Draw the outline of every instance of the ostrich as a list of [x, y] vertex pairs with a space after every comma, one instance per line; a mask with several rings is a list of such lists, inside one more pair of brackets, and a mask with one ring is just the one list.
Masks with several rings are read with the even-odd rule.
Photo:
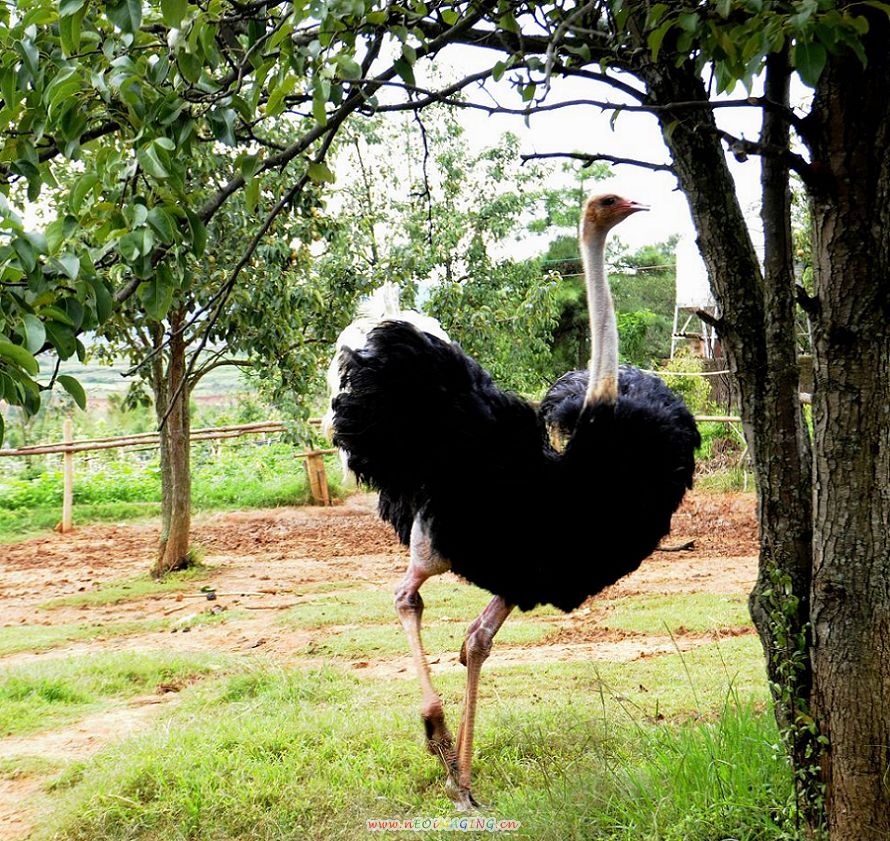
[[[471, 762], [479, 676], [496, 634], [512, 610], [551, 604], [567, 612], [639, 566], [669, 531], [672, 516], [692, 482], [694, 450], [701, 444], [695, 422], [683, 403], [658, 378], [618, 364], [618, 339], [615, 315], [604, 267], [604, 248], [608, 230], [645, 206], [614, 195], [599, 195], [585, 202], [580, 229], [592, 338], [590, 370], [570, 372], [555, 382], [538, 409], [520, 397], [496, 388], [487, 372], [455, 345], [400, 320], [385, 321], [368, 333], [363, 347], [340, 350], [341, 391], [332, 399], [334, 443], [347, 453], [349, 469], [379, 492], [379, 514], [392, 524], [411, 554], [408, 569], [396, 592], [395, 607], [407, 636], [422, 692], [422, 714], [428, 749], [445, 765], [447, 794], [461, 811], [479, 807], [471, 791]], [[434, 687], [421, 640], [422, 599], [419, 591], [426, 579], [450, 570], [493, 594], [492, 600], [468, 629], [459, 656], [467, 671], [463, 716], [455, 743], [445, 723], [443, 704]], [[548, 441], [547, 426], [567, 441], [560, 452]]]

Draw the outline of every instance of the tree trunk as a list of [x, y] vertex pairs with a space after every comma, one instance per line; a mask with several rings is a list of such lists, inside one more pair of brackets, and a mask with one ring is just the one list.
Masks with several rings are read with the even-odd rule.
[[813, 400], [815, 467], [814, 565], [812, 599], [815, 720], [829, 741], [822, 765], [831, 841], [886, 841], [890, 836], [890, 513], [890, 215], [890, 52], [890, 24], [883, 12], [867, 10], [871, 30], [865, 39], [867, 67], [849, 51], [832, 56], [819, 82], [813, 108], [811, 150], [819, 180], [812, 191], [815, 290], [818, 308], [814, 318], [815, 390]]
[[[157, 558], [151, 572], [156, 578], [188, 566], [191, 560], [189, 550], [191, 501], [189, 387], [185, 381], [186, 367], [186, 346], [182, 335], [176, 334], [185, 317], [185, 312], [176, 311], [170, 314], [170, 326], [173, 334], [168, 347], [168, 358], [166, 369], [161, 355], [155, 358], [152, 378], [156, 410], [160, 432], [160, 452], [162, 491], [162, 528]], [[159, 324], [153, 336], [157, 347], [163, 339], [163, 329]], [[182, 384], [172, 409], [171, 402]]]
[[[761, 271], [739, 203], [711, 109], [659, 111], [658, 116], [680, 186], [687, 198], [698, 235], [698, 243], [720, 311], [717, 330], [736, 381], [743, 425], [753, 461], [757, 487], [760, 548], [758, 580], [748, 602], [763, 645], [776, 715], [795, 773], [798, 807], [810, 825], [820, 824], [822, 807], [811, 795], [813, 775], [806, 770], [812, 763], [814, 734], [809, 713], [812, 676], [808, 650], [809, 595], [812, 552], [812, 481], [810, 447], [798, 396], [794, 283], [791, 249], [787, 168], [778, 160], [764, 161], [765, 271]], [[651, 62], [643, 58], [637, 72], [646, 85], [650, 103], [663, 106], [678, 102], [708, 101], [707, 92], [692, 63]], [[787, 94], [787, 60], [784, 55], [770, 60], [771, 94], [781, 102]], [[764, 140], [781, 144], [788, 128], [768, 113], [764, 120]], [[649, 56], [644, 34], [640, 35], [641, 56]], [[645, 34], [644, 19], [636, 19], [637, 32]]]

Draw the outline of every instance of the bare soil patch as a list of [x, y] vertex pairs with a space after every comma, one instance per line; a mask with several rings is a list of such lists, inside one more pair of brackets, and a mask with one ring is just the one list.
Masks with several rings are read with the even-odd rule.
[[[196, 517], [192, 539], [206, 551], [206, 563], [215, 569], [211, 581], [229, 615], [224, 624], [196, 626], [185, 632], [162, 631], [65, 644], [42, 652], [23, 652], [0, 658], [0, 669], [55, 657], [79, 657], [99, 652], [155, 650], [224, 652], [245, 657], [260, 655], [292, 665], [321, 664], [305, 654], [307, 645], [331, 631], [288, 629], [275, 622], [282, 609], [330, 591], [330, 587], [392, 591], [404, 570], [408, 557], [389, 527], [378, 521], [374, 496], [358, 494], [333, 509], [308, 507], [219, 513]], [[752, 494], [692, 493], [675, 516], [667, 547], [693, 542], [691, 550], [656, 553], [634, 573], [589, 602], [570, 617], [551, 618], [556, 633], [540, 644], [494, 647], [491, 663], [516, 664], [586, 659], [621, 662], [693, 648], [713, 640], [714, 634], [649, 635], [598, 627], [597, 601], [641, 594], [701, 593], [742, 595], [750, 590], [756, 575], [756, 524]], [[111, 605], [85, 605], [48, 610], [39, 606], [49, 600], [93, 590], [101, 584], [144, 574], [152, 561], [159, 530], [156, 522], [135, 524], [97, 525], [0, 547], [0, 626], [23, 625], [103, 624], [136, 620], [177, 619], [213, 606], [193, 593], [152, 595]], [[160, 687], [157, 695], [119, 704], [59, 730], [0, 742], [0, 758], [34, 755], [65, 760], [83, 758], [107, 744], [139, 729], [176, 702], [176, 687]], [[0, 780], [0, 822], [8, 839], [27, 837], [30, 798], [39, 800], [40, 779], [27, 776]], [[413, 677], [407, 645], [404, 656], [353, 660], [352, 667], [375, 677]], [[434, 673], [460, 668], [456, 652], [432, 652]], [[719, 632], [725, 636], [752, 632], [744, 627]]]

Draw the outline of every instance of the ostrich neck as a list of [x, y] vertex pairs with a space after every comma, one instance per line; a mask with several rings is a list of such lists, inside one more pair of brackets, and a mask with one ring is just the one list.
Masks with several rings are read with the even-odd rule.
[[604, 259], [606, 232], [597, 230], [591, 236], [585, 237], [582, 245], [591, 333], [591, 353], [588, 389], [586, 395], [586, 403], [615, 403], [617, 399], [618, 365], [618, 334], [613, 302], [605, 272]]

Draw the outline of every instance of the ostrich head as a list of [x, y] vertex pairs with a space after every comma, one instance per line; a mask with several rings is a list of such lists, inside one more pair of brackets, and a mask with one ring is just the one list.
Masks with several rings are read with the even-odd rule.
[[582, 238], [586, 240], [597, 234], [604, 236], [612, 228], [633, 213], [650, 209], [646, 205], [624, 198], [615, 194], [603, 194], [590, 197], [585, 204], [582, 215], [581, 232]]

